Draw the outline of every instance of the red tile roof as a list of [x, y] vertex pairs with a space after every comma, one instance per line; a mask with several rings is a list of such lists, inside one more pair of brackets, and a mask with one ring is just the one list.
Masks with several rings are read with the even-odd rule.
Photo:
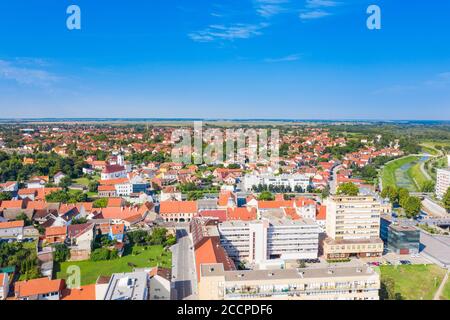
[[55, 292], [59, 292], [63, 289], [65, 284], [63, 280], [59, 279], [53, 280], [48, 279], [50, 278], [44, 277], [46, 278], [32, 279], [34, 280], [22, 281], [16, 282], [15, 287], [15, 292], [18, 297], [25, 297], [34, 296], [40, 294]]
[[24, 221], [22, 220], [17, 220], [19, 221], [2, 222], [0, 224], [0, 229], [6, 229], [11, 228], [24, 227]]
[[96, 284], [93, 284], [89, 285], [82, 286], [78, 289], [67, 289], [63, 290], [62, 295], [62, 300], [78, 300], [76, 301], [85, 300], [96, 300]]
[[237, 208], [228, 208], [227, 210], [227, 214], [228, 220], [234, 220], [249, 221], [256, 220], [257, 218], [257, 212], [256, 208], [252, 208], [241, 207]]
[[62, 227], [56, 226], [54, 227], [49, 227], [45, 229], [45, 235], [46, 237], [59, 236], [65, 236], [67, 233], [67, 227], [65, 226], [60, 226]]
[[161, 201], [160, 204], [160, 214], [165, 215], [163, 214], [185, 213], [197, 213], [197, 202], [195, 201]]
[[326, 206], [322, 205], [320, 206], [318, 206], [317, 211], [316, 220], [326, 220]]

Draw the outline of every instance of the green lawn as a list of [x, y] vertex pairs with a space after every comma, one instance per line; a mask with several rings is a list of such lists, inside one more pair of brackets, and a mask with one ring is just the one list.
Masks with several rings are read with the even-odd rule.
[[401, 294], [404, 300], [432, 300], [436, 291], [444, 277], [446, 271], [443, 269], [435, 265], [401, 265], [399, 266], [380, 266], [381, 275], [381, 279], [392, 278], [395, 282], [395, 291]]
[[386, 164], [382, 171], [382, 183], [383, 187], [392, 186], [396, 186], [398, 185], [407, 187], [410, 184], [414, 185], [413, 181], [409, 177], [406, 170], [402, 170], [401, 168], [406, 165], [411, 164], [415, 161], [419, 160], [419, 156], [410, 156], [398, 159]]
[[97, 181], [101, 178], [98, 176], [92, 176], [92, 178], [91, 180], [87, 179], [89, 178], [83, 177], [76, 179], [74, 179], [73, 182], [74, 184], [78, 184], [85, 185], [87, 187], [88, 187], [90, 182], [93, 181]]
[[425, 182], [429, 181], [425, 175], [423, 173], [420, 167], [421, 165], [420, 161], [419, 163], [414, 164], [407, 172], [408, 176], [414, 181], [417, 189], [420, 190], [421, 190], [421, 188]]
[[55, 264], [56, 277], [59, 279], [66, 279], [67, 275], [65, 272], [69, 266], [74, 265], [79, 266], [81, 271], [81, 284], [83, 285], [95, 283], [98, 277], [102, 275], [108, 276], [114, 273], [131, 272], [134, 268], [127, 263], [133, 263], [137, 268], [159, 266], [171, 268], [171, 251], [165, 252], [162, 246], [148, 246], [148, 248], [135, 246], [131, 248], [131, 253], [129, 249], [125, 251], [124, 257], [118, 259], [106, 261], [91, 261], [65, 262], [59, 265]]
[[442, 295], [441, 297], [441, 301], [442, 299], [446, 300], [450, 300], [450, 277], [449, 280], [447, 282]]

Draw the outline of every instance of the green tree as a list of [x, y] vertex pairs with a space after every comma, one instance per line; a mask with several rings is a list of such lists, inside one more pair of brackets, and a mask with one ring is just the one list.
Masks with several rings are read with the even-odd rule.
[[352, 196], [357, 196], [359, 193], [359, 189], [354, 183], [350, 182], [348, 183], [344, 183], [339, 186], [337, 192], [337, 194], [341, 195]]
[[448, 212], [449, 210], [450, 212], [450, 188], [448, 188], [447, 191], [444, 196], [442, 201], [443, 201], [444, 206]]
[[28, 216], [23, 212], [20, 213], [20, 214], [16, 216], [16, 220], [23, 220], [25, 225], [26, 226], [30, 226], [32, 223]]
[[390, 202], [393, 203], [397, 202], [398, 196], [398, 192], [396, 187], [394, 186], [387, 186], [385, 187], [384, 187], [381, 193], [381, 196], [384, 198], [389, 198]]
[[421, 202], [420, 198], [412, 196], [413, 197], [408, 197], [407, 200], [404, 201], [403, 209], [405, 210], [406, 215], [410, 218], [412, 218], [416, 216], [420, 213], [421, 207]]
[[86, 219], [88, 218], [83, 217], [76, 219], [74, 218], [72, 219], [71, 224], [74, 225], [83, 224], [87, 223], [88, 220]]
[[0, 201], [8, 201], [12, 199], [12, 193], [10, 192], [1, 192], [0, 195]]
[[409, 191], [405, 188], [399, 188], [398, 191], [397, 202], [403, 207], [410, 196], [410, 195]]
[[99, 248], [92, 251], [90, 258], [91, 261], [102, 261], [109, 260], [111, 255], [111, 251], [109, 249], [105, 248]]
[[263, 201], [270, 201], [275, 199], [275, 196], [269, 191], [264, 191], [262, 192], [261, 192], [258, 198], [258, 200]]
[[72, 179], [68, 176], [64, 176], [66, 177], [62, 178], [59, 184], [59, 187], [66, 189], [72, 184]]
[[97, 181], [90, 181], [88, 187], [89, 192], [94, 192], [95, 194], [98, 190], [99, 182]]
[[53, 257], [55, 262], [63, 262], [67, 261], [70, 257], [70, 251], [66, 244], [56, 244], [54, 247]]
[[435, 184], [434, 181], [428, 180], [429, 181], [425, 181], [421, 186], [421, 191], [429, 193], [430, 192], [434, 192], [435, 188]]
[[108, 204], [108, 198], [102, 198], [95, 200], [93, 203], [93, 207], [96, 208], [106, 208]]

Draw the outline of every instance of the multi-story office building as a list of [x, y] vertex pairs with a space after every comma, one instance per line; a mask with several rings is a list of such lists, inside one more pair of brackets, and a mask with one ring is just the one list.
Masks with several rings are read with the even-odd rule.
[[381, 256], [383, 249], [383, 241], [379, 238], [380, 230], [380, 216], [383, 206], [383, 202], [375, 196], [368, 195], [362, 196], [333, 196], [324, 201], [327, 208], [326, 221], [326, 229], [327, 237], [323, 243], [324, 256], [328, 259], [345, 259], [352, 255], [357, 255], [361, 257]]
[[243, 180], [245, 189], [250, 190], [254, 187], [259, 185], [277, 187], [284, 187], [289, 188], [294, 192], [299, 186], [305, 191], [310, 185], [310, 179], [308, 176], [301, 174], [283, 174], [279, 175], [265, 174], [261, 174], [257, 175], [246, 175]]
[[252, 263], [258, 263], [273, 259], [312, 259], [317, 258], [318, 253], [319, 237], [320, 229], [315, 221], [308, 219], [293, 220], [269, 219], [247, 222], [241, 221], [230, 221], [219, 224], [218, 228], [220, 236], [221, 244], [231, 258], [237, 261]]
[[258, 299], [303, 300], [379, 300], [380, 276], [374, 270], [367, 266], [297, 269], [263, 270], [225, 271], [222, 264], [203, 264], [200, 271], [199, 284], [199, 300], [231, 300], [239, 299], [254, 300]]
[[437, 171], [436, 190], [435, 190], [437, 198], [442, 199], [450, 186], [450, 168], [445, 168], [447, 169], [437, 169]]
[[397, 219], [393, 219], [390, 215], [381, 215], [381, 221], [380, 236], [389, 251], [394, 252], [398, 254], [414, 254], [419, 253], [420, 247], [420, 229], [410, 225], [405, 225], [403, 221]]

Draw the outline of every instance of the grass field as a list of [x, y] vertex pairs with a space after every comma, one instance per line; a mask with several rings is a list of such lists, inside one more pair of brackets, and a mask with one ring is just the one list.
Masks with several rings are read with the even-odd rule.
[[420, 167], [421, 167], [421, 163], [420, 162], [415, 164], [409, 169], [408, 169], [407, 173], [410, 178], [410, 179], [414, 181], [417, 189], [420, 191], [423, 184], [429, 180], [423, 173]]
[[409, 167], [404, 170], [402, 169], [416, 161], [420, 160], [418, 156], [409, 156], [407, 157], [398, 159], [386, 164], [382, 171], [382, 183], [383, 187], [392, 186], [398, 186], [396, 185], [411, 187], [415, 189], [414, 183], [408, 175], [407, 171]]
[[118, 259], [106, 261], [91, 261], [65, 262], [61, 264], [55, 264], [56, 279], [66, 279], [67, 276], [66, 271], [69, 266], [74, 265], [79, 266], [81, 271], [81, 285], [94, 284], [99, 276], [108, 276], [114, 273], [131, 272], [134, 267], [127, 265], [130, 263], [139, 268], [146, 267], [160, 266], [164, 267], [171, 268], [171, 252], [165, 252], [162, 246], [148, 246], [148, 248], [135, 246], [126, 251], [123, 257]]
[[92, 178], [91, 180], [87, 179], [89, 178], [83, 177], [76, 179], [74, 179], [73, 182], [74, 184], [78, 184], [85, 185], [87, 188], [89, 185], [90, 181], [97, 181], [101, 178], [100, 177], [96, 175], [97, 176], [92, 176]]
[[395, 291], [401, 294], [404, 300], [433, 300], [434, 295], [443, 279], [445, 274], [445, 270], [435, 265], [401, 265], [399, 266], [380, 266], [381, 275], [381, 279], [392, 278], [395, 282]]
[[448, 300], [450, 300], [450, 277], [449, 280], [447, 282], [442, 295], [441, 299]]

